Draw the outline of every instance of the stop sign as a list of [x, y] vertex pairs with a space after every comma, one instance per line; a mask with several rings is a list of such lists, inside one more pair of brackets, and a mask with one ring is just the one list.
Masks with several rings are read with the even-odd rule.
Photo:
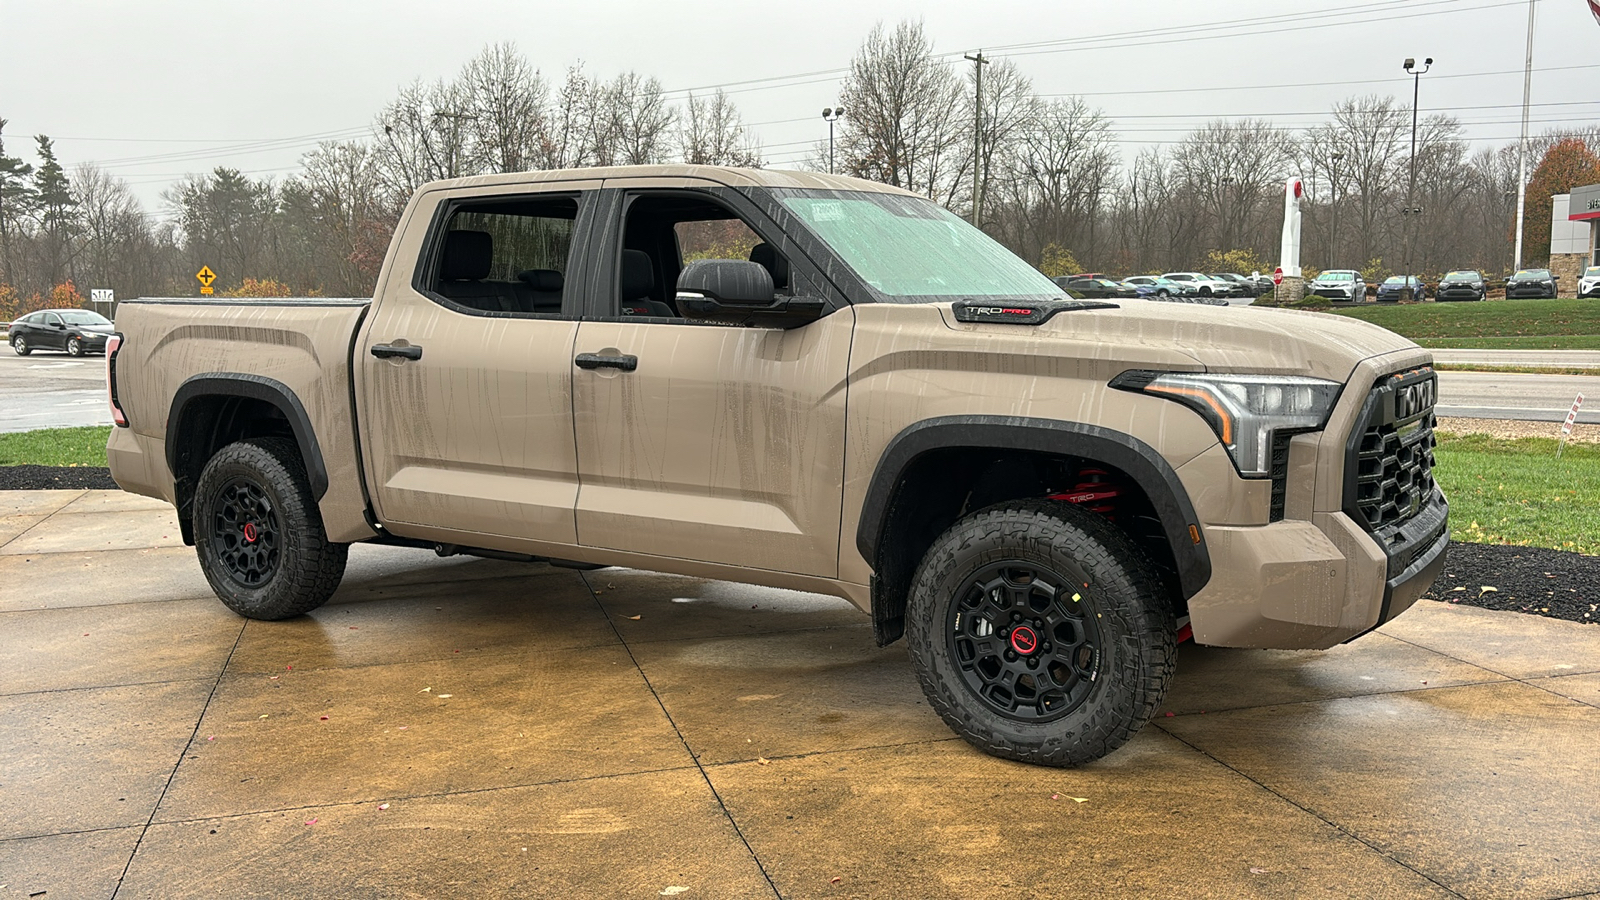
[[1273, 281], [1275, 285], [1281, 285], [1283, 278], [1283, 269], [1280, 267], [1276, 267], [1273, 276]]

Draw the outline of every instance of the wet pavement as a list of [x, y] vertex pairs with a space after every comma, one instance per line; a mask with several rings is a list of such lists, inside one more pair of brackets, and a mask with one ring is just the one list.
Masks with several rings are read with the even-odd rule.
[[118, 492], [0, 492], [0, 898], [449, 896], [760, 897], [1350, 896], [1559, 898], [1600, 892], [1600, 627], [1424, 602], [1378, 633], [1327, 652], [1221, 651], [1185, 645], [1166, 710], [1123, 750], [1084, 770], [1047, 770], [985, 757], [953, 737], [922, 700], [901, 646], [874, 648], [866, 618], [838, 599], [627, 570], [574, 571], [358, 545], [335, 600], [310, 616], [284, 623], [245, 622], [212, 598], [168, 507]]

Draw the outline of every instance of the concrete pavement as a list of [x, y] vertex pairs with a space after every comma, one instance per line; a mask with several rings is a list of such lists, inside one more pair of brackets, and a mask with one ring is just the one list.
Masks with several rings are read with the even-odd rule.
[[309, 617], [277, 624], [239, 620], [212, 598], [168, 507], [120, 492], [0, 492], [0, 898], [429, 896], [728, 897], [1368, 896], [1557, 898], [1599, 891], [1600, 627], [1423, 602], [1379, 633], [1324, 653], [1221, 651], [1185, 645], [1166, 710], [1125, 749], [1084, 770], [1047, 770], [985, 757], [953, 737], [922, 700], [901, 646], [878, 650], [860, 613], [830, 598], [626, 570], [574, 571], [360, 546], [335, 600]]

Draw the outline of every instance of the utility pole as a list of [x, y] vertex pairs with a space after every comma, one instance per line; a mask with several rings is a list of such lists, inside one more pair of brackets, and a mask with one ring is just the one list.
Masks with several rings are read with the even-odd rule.
[[1407, 206], [1403, 211], [1403, 216], [1411, 217], [1406, 222], [1405, 248], [1406, 280], [1400, 294], [1401, 298], [1408, 301], [1414, 299], [1412, 283], [1412, 259], [1416, 221], [1422, 210], [1415, 204], [1416, 170], [1416, 148], [1420, 75], [1426, 73], [1431, 68], [1432, 58], [1426, 58], [1422, 66], [1417, 68], [1414, 59], [1407, 58], [1402, 68], [1414, 78], [1414, 93], [1412, 111], [1411, 148]]
[[1331, 155], [1331, 185], [1332, 205], [1329, 226], [1329, 241], [1328, 268], [1334, 268], [1337, 264], [1337, 228], [1339, 216], [1338, 206], [1339, 194], [1338, 164], [1344, 156], [1343, 150], [1335, 150]]
[[983, 95], [982, 80], [983, 66], [989, 63], [980, 49], [976, 55], [966, 55], [964, 58], [975, 63], [975, 84], [976, 90], [975, 107], [974, 156], [974, 184], [972, 224], [981, 229], [982, 203], [982, 110]]
[[1525, 63], [1525, 71], [1521, 127], [1518, 156], [1519, 160], [1513, 274], [1520, 269], [1522, 265], [1526, 183], [1527, 179], [1527, 147], [1531, 90], [1531, 78], [1536, 0], [1529, 0]]

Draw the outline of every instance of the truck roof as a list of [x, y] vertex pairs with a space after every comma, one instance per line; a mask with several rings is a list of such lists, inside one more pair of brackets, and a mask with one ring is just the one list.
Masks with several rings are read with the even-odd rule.
[[681, 178], [708, 181], [732, 187], [757, 186], [912, 194], [894, 186], [852, 177], [793, 170], [780, 170], [680, 164], [667, 164], [528, 171], [474, 176], [430, 182], [420, 187], [418, 191], [488, 186], [603, 179]]

